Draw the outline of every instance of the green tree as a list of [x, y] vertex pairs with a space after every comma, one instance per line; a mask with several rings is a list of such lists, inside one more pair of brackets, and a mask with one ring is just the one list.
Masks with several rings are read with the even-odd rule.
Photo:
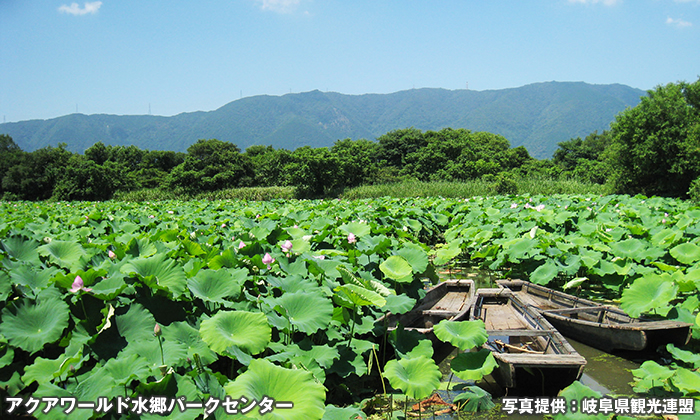
[[553, 156], [553, 163], [559, 166], [562, 171], [562, 176], [569, 177], [573, 177], [580, 180], [602, 184], [606, 182], [610, 173], [610, 168], [608, 163], [605, 159], [605, 152], [611, 143], [611, 139], [610, 132], [604, 131], [601, 135], [596, 132], [590, 134], [583, 140], [580, 138], [571, 139], [567, 141], [558, 143], [558, 147]]
[[80, 155], [72, 155], [68, 161], [61, 176], [54, 189], [52, 199], [60, 200], [103, 201], [111, 198], [114, 192], [114, 186], [116, 179], [113, 172], [107, 167], [98, 164], [92, 160]]
[[0, 135], [0, 197], [2, 197], [5, 191], [2, 185], [2, 181], [10, 169], [21, 162], [25, 154], [9, 135]]
[[692, 181], [700, 176], [700, 79], [694, 83], [690, 84], [683, 82], [673, 83], [648, 91], [648, 96], [642, 98], [641, 103], [620, 113], [611, 127], [612, 144], [609, 149], [608, 159], [612, 172], [610, 181], [615, 191], [621, 193], [642, 193], [648, 195], [673, 196], [686, 196]]
[[308, 145], [295, 150], [292, 154], [292, 161], [287, 165], [285, 169], [289, 174], [291, 183], [296, 187], [297, 195], [301, 198], [311, 198], [322, 197], [328, 195], [332, 192], [337, 192], [342, 186], [342, 174], [337, 169], [339, 166], [338, 156], [332, 154], [328, 148], [312, 148]]
[[377, 155], [380, 147], [378, 143], [364, 139], [354, 141], [350, 139], [344, 139], [335, 142], [330, 151], [339, 164], [338, 168], [339, 174], [339, 187], [344, 188], [350, 188], [369, 183], [376, 175], [378, 168], [378, 162]]
[[189, 193], [197, 193], [201, 191], [210, 191], [251, 185], [253, 175], [253, 167], [249, 157], [241, 154], [239, 149], [235, 144], [214, 139], [206, 140], [202, 139], [188, 148], [186, 157], [183, 163], [174, 168], [167, 180], [168, 186], [172, 188], [180, 188]]
[[69, 160], [73, 154], [66, 149], [67, 145], [62, 143], [55, 147], [48, 146], [23, 155], [15, 165], [9, 168], [2, 180], [2, 189], [16, 198], [26, 200], [45, 200], [51, 197], [57, 181], [62, 177]]

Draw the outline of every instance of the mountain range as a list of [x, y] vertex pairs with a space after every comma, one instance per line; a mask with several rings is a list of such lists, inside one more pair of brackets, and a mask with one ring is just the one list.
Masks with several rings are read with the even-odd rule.
[[135, 145], [142, 149], [184, 151], [199, 139], [214, 138], [235, 143], [242, 149], [252, 145], [269, 145], [292, 150], [302, 146], [326, 147], [341, 139], [374, 139], [392, 130], [413, 127], [423, 130], [437, 130], [447, 127], [490, 132], [503, 135], [513, 147], [524, 145], [534, 158], [550, 158], [557, 147], [557, 143], [607, 129], [620, 111], [638, 104], [645, 91], [618, 84], [596, 85], [579, 82], [543, 82], [510, 89], [478, 91], [429, 88], [414, 89], [388, 94], [347, 95], [333, 92], [314, 91], [276, 96], [261, 95], [235, 100], [213, 111], [184, 113], [169, 117], [147, 115], [125, 116], [98, 114], [93, 115], [73, 114], [47, 120], [32, 120], [0, 124], [0, 134], [9, 134], [18, 146], [27, 152], [65, 142], [69, 150], [80, 153], [98, 141], [112, 145]]

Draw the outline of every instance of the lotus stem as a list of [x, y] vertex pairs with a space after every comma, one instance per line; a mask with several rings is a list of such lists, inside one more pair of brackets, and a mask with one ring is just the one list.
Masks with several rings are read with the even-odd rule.
[[349, 342], [348, 341], [348, 346], [349, 348], [354, 334], [355, 321], [356, 311], [356, 309], [357, 305], [354, 305], [353, 308], [352, 320], [352, 324], [351, 328]]

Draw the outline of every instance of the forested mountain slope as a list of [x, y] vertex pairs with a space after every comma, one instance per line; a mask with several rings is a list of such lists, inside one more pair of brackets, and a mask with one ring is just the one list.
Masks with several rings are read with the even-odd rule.
[[580, 82], [545, 82], [510, 89], [482, 91], [423, 88], [384, 94], [347, 95], [331, 92], [314, 91], [280, 96], [255, 96], [233, 101], [214, 111], [185, 113], [169, 117], [143, 115], [139, 116], [93, 115], [73, 114], [48, 120], [35, 120], [0, 124], [0, 134], [9, 134], [23, 150], [28, 151], [64, 142], [72, 152], [82, 152], [98, 141], [112, 145], [135, 145], [142, 149], [184, 151], [199, 139], [212, 138], [235, 143], [242, 149], [257, 144], [292, 149], [306, 145], [313, 147], [331, 146], [337, 139], [373, 139], [392, 130], [409, 127], [425, 130], [437, 130], [448, 127], [490, 132], [505, 136], [513, 147], [523, 145], [536, 158], [549, 158], [560, 142], [607, 129], [617, 113], [638, 104], [644, 91], [621, 85], [593, 85]]

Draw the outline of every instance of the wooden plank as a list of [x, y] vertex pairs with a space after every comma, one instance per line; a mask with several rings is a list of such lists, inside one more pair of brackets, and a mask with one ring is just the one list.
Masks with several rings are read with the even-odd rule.
[[556, 332], [556, 330], [540, 330], [522, 329], [512, 330], [514, 329], [504, 330], [491, 330], [487, 329], [487, 333], [490, 335], [497, 336], [545, 336], [550, 335]]

